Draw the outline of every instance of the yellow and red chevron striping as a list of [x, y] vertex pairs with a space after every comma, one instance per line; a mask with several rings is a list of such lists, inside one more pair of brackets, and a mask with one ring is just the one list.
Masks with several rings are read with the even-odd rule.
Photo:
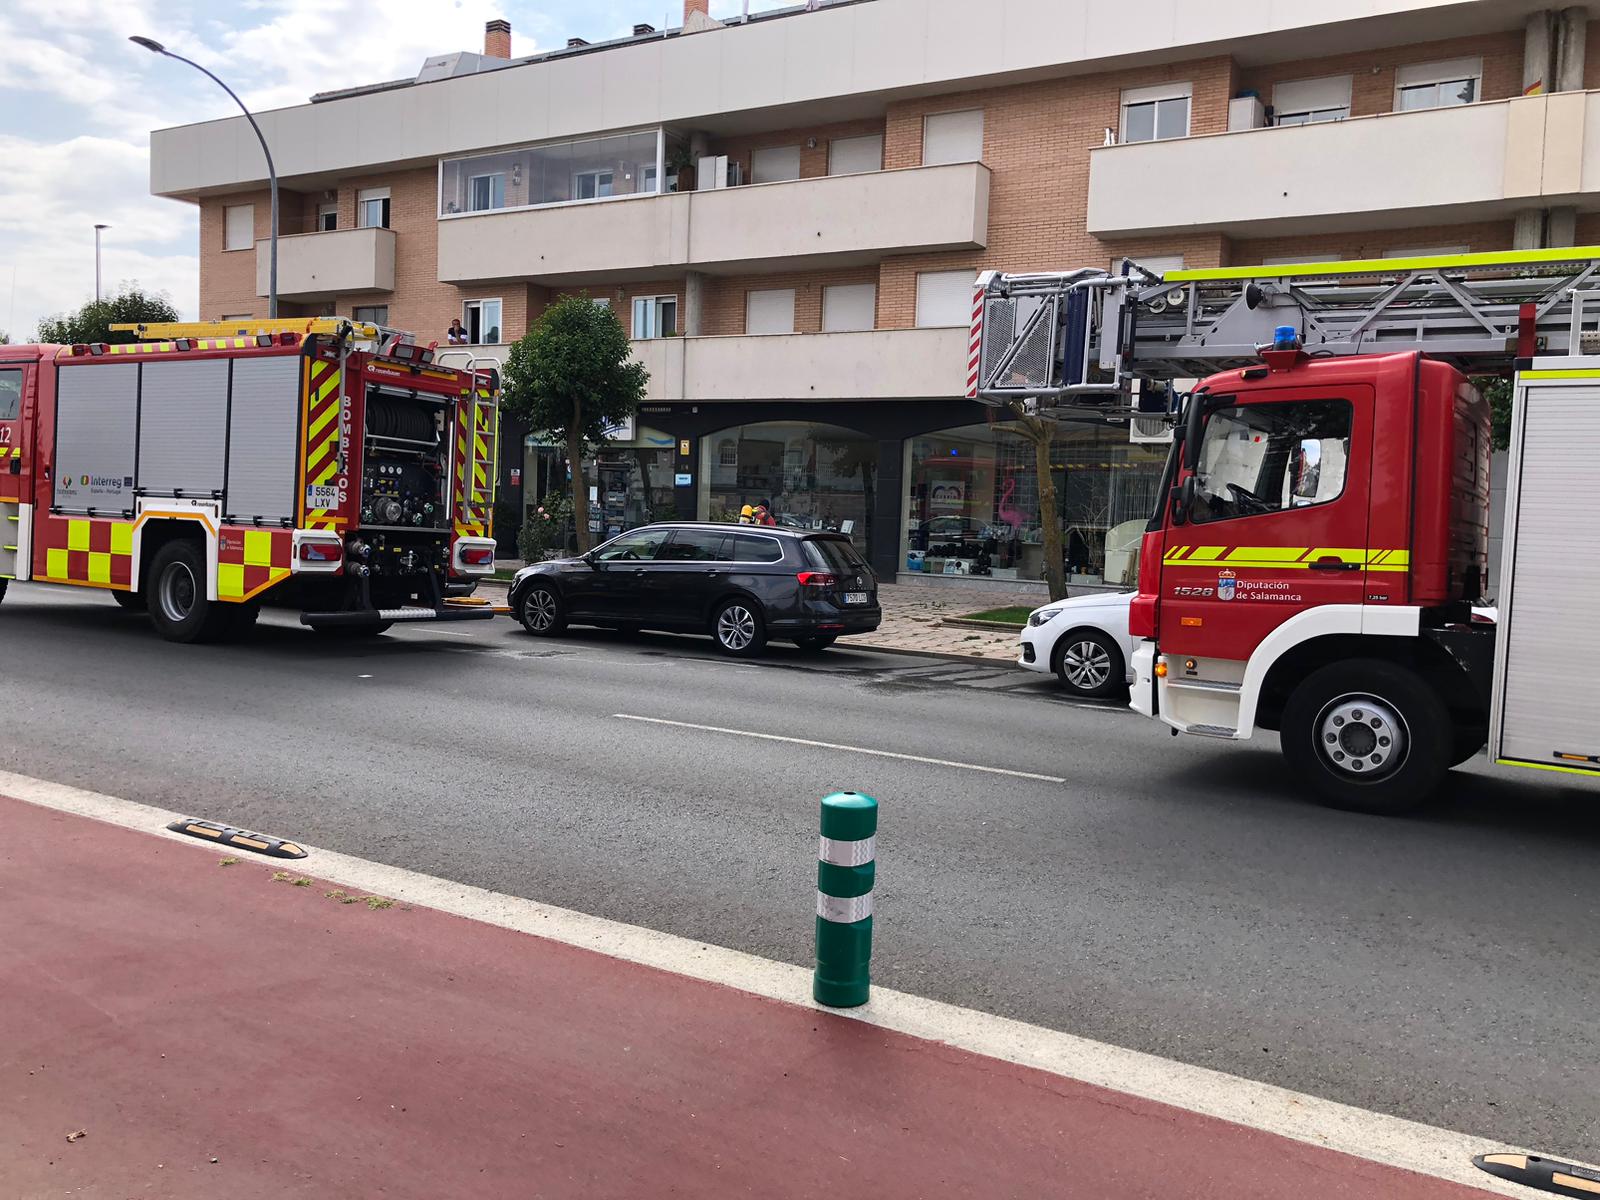
[[327, 485], [338, 474], [341, 431], [341, 369], [338, 361], [315, 358], [308, 361], [303, 426], [305, 432], [300, 486], [302, 527], [317, 529], [335, 528], [345, 520], [330, 509], [309, 507], [312, 488]]

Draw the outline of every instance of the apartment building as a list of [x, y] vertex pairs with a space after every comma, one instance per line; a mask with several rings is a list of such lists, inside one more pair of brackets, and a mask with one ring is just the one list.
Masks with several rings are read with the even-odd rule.
[[[490, 22], [482, 53], [441, 54], [411, 79], [356, 84], [259, 117], [277, 160], [282, 190], [279, 295], [284, 314], [368, 317], [438, 340], [460, 318], [480, 353], [499, 357], [556, 296], [580, 292], [617, 313], [652, 379], [640, 419], [586, 468], [605, 532], [665, 515], [730, 520], [743, 503], [765, 502], [782, 521], [846, 531], [886, 578], [1016, 587], [1043, 574], [1035, 449], [965, 394], [966, 334], [975, 272], [1109, 265], [1127, 255], [1158, 267], [1199, 267], [1600, 242], [1600, 91], [1600, 53], [1585, 5], [1550, 11], [1542, 0], [1206, 0], [833, 0], [719, 23], [689, 0], [680, 26], [513, 60], [507, 23]], [[242, 118], [160, 129], [152, 137], [152, 192], [199, 204], [202, 317], [266, 313], [268, 206], [260, 150]], [[1162, 449], [1131, 443], [1124, 427], [1062, 424], [1051, 456], [1072, 580], [1116, 582], [1126, 561], [1117, 544], [1152, 509]], [[567, 477], [558, 449], [512, 438], [502, 483], [513, 506], [530, 505]]]

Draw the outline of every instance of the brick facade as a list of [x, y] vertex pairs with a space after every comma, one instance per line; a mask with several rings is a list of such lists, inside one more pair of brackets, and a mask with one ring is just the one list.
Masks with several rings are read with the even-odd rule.
[[[1228, 56], [890, 101], [882, 116], [707, 138], [707, 149], [748, 166], [755, 149], [798, 144], [803, 178], [827, 175], [829, 144], [833, 139], [882, 133], [885, 170], [921, 166], [924, 119], [931, 114], [980, 107], [984, 112], [983, 160], [992, 172], [987, 247], [984, 251], [886, 256], [878, 263], [820, 270], [704, 277], [701, 333], [710, 337], [744, 333], [746, 296], [755, 288], [794, 288], [797, 332], [820, 331], [823, 289], [830, 284], [876, 282], [878, 328], [908, 328], [916, 323], [917, 276], [923, 272], [995, 268], [1013, 271], [1110, 265], [1119, 257], [1181, 256], [1188, 267], [1248, 264], [1277, 256], [1379, 257], [1387, 250], [1464, 244], [1478, 252], [1510, 247], [1511, 220], [1340, 233], [1231, 237], [1212, 232], [1104, 242], [1086, 232], [1090, 152], [1120, 127], [1122, 90], [1166, 82], [1191, 84], [1191, 135], [1226, 132], [1230, 97], [1253, 88], [1269, 103], [1276, 83], [1350, 73], [1353, 116], [1373, 115], [1393, 109], [1396, 70], [1405, 64], [1471, 56], [1483, 60], [1483, 97], [1490, 101], [1518, 95], [1521, 89], [1523, 33], [1513, 31], [1242, 68]], [[394, 293], [336, 297], [329, 303], [284, 303], [286, 314], [349, 313], [357, 306], [387, 304], [390, 324], [412, 330], [425, 340], [439, 340], [468, 299], [500, 299], [505, 341], [519, 337], [555, 295], [582, 291], [608, 300], [626, 327], [636, 296], [666, 294], [679, 297], [679, 329], [683, 328], [687, 298], [683, 275], [549, 288], [526, 282], [462, 287], [437, 280], [437, 167], [427, 166], [341, 180], [334, 190], [340, 230], [355, 227], [358, 192], [365, 187], [389, 187], [397, 253]], [[256, 237], [267, 236], [267, 195], [261, 192], [204, 199], [200, 205], [201, 315], [208, 319], [235, 313], [265, 314], [266, 300], [255, 295], [255, 254], [223, 251], [223, 208], [236, 203], [253, 203]], [[283, 235], [313, 230], [323, 191], [283, 192]], [[1600, 21], [1591, 26], [1587, 72], [1590, 85], [1600, 85]], [[1600, 215], [1580, 219], [1579, 241], [1600, 239]]]

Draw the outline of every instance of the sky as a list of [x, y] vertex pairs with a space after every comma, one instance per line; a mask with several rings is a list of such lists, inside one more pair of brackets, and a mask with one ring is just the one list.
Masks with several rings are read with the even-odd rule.
[[[40, 318], [73, 309], [94, 296], [94, 225], [110, 225], [102, 234], [102, 286], [108, 294], [127, 281], [169, 295], [183, 317], [193, 319], [197, 305], [197, 209], [183, 202], [152, 197], [148, 189], [149, 130], [238, 113], [226, 94], [193, 68], [130, 44], [129, 35], [148, 36], [215, 72], [255, 110], [306, 103], [311, 93], [413, 76], [427, 56], [461, 50], [481, 51], [485, 21], [502, 16], [512, 23], [514, 57], [561, 47], [572, 35], [595, 41], [628, 34], [638, 21], [664, 28], [681, 23], [682, 0], [237, 0], [203, 4], [188, 0], [3, 0], [0, 11], [0, 126], [0, 329], [14, 341], [32, 340]], [[713, 16], [737, 16], [744, 0], [712, 0]], [[785, 6], [795, 0], [750, 0], [752, 12]]]

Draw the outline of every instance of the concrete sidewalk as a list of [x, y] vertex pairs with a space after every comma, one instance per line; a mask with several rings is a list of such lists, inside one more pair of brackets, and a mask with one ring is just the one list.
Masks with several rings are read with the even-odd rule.
[[195, 846], [0, 797], [0, 1030], [0, 1177], [7, 1200], [63, 1196], [200, 1198], [310, 1197], [481, 1198], [728, 1197], [1130, 1197], [1462, 1200], [1485, 1193], [890, 1030], [431, 910], [348, 894], [286, 864]]

